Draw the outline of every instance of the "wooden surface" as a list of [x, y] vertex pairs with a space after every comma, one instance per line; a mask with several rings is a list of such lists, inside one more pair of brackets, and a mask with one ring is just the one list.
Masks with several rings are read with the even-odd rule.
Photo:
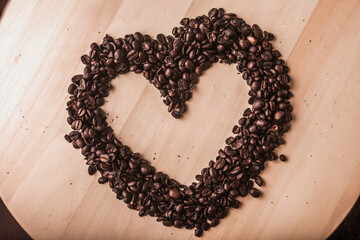
[[[211, 7], [222, 7], [229, 12], [234, 12], [250, 24], [256, 23], [277, 36], [274, 45], [283, 55], [291, 70], [294, 114], [292, 129], [285, 137], [287, 144], [277, 151], [289, 155], [289, 162], [270, 162], [262, 175], [266, 182], [261, 199], [242, 198], [242, 208], [232, 211], [219, 225], [204, 234], [204, 239], [325, 239], [345, 216], [358, 197], [360, 190], [360, 149], [357, 142], [360, 137], [360, 70], [360, 4], [359, 0], [339, 1], [320, 0], [290, 1], [283, 0], [269, 1], [222, 1], [221, 5], [216, 1], [143, 1], [72, 1], [28, 1], [12, 0], [5, 11], [0, 24], [0, 129], [1, 133], [0, 144], [1, 167], [0, 174], [0, 196], [12, 213], [28, 233], [35, 239], [194, 239], [193, 231], [165, 227], [150, 217], [139, 218], [136, 211], [129, 210], [122, 201], [117, 201], [109, 187], [97, 184], [97, 176], [87, 176], [87, 168], [80, 152], [67, 143], [62, 136], [71, 129], [66, 122], [67, 89], [71, 76], [82, 72], [80, 56], [88, 52], [91, 41], [99, 42], [107, 32], [117, 38], [139, 30], [154, 36], [158, 33], [170, 33], [183, 16], [193, 17], [207, 13]], [[183, 183], [190, 183], [198, 172], [214, 157], [247, 105], [248, 88], [233, 66], [216, 64], [202, 76], [188, 107], [189, 111], [182, 120], [173, 119], [167, 112], [156, 90], [140, 75], [128, 74], [113, 81], [115, 89], [108, 98], [105, 107], [117, 135], [135, 151], [139, 152], [155, 166]]]

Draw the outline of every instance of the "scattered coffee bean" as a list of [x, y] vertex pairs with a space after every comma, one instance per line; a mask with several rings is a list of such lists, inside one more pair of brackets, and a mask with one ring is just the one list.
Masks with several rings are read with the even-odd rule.
[[[281, 54], [271, 46], [274, 35], [262, 30], [255, 24], [251, 26], [234, 14], [226, 13], [223, 9], [212, 8], [207, 16], [203, 15], [193, 19], [185, 18], [180, 21], [182, 26], [173, 28], [172, 35], [157, 34], [156, 39], [138, 32], [115, 39], [106, 34], [101, 44], [91, 43], [89, 54], [81, 56], [81, 61], [85, 66], [83, 74], [73, 76], [67, 90], [70, 96], [67, 106], [68, 115], [67, 120], [73, 131], [65, 135], [65, 139], [81, 151], [85, 158], [89, 174], [101, 173], [98, 182], [102, 184], [108, 183], [118, 200], [123, 200], [129, 208], [139, 211], [139, 216], [151, 215], [165, 226], [173, 226], [177, 228], [195, 229], [195, 236], [199, 237], [211, 227], [217, 226], [220, 220], [227, 216], [230, 208], [239, 208], [240, 202], [235, 198], [250, 195], [255, 198], [261, 195], [260, 191], [254, 187], [254, 180], [258, 187], [263, 186], [263, 180], [259, 175], [264, 170], [266, 161], [276, 159], [275, 148], [285, 143], [283, 136], [290, 128], [292, 107], [289, 100], [292, 95], [288, 84], [291, 80], [284, 60], [280, 59]], [[247, 108], [233, 129], [233, 136], [226, 139], [226, 146], [218, 151], [218, 156], [194, 178], [197, 180], [188, 186], [184, 186], [164, 173], [158, 171], [137, 153], [135, 153], [118, 139], [107, 121], [106, 113], [101, 109], [112, 88], [111, 81], [118, 75], [130, 72], [141, 73], [157, 89], [173, 118], [181, 118], [186, 112], [186, 104], [192, 97], [192, 90], [199, 81], [199, 76], [217, 62], [229, 64], [236, 63], [236, 68], [250, 89], [248, 102], [251, 106]], [[288, 160], [284, 155], [280, 155], [281, 162]]]
[[281, 154], [279, 157], [280, 160], [284, 162], [287, 161], [287, 157], [285, 155]]
[[254, 188], [252, 188], [249, 192], [251, 196], [255, 197], [253, 198], [258, 198], [260, 195], [260, 191], [258, 189]]

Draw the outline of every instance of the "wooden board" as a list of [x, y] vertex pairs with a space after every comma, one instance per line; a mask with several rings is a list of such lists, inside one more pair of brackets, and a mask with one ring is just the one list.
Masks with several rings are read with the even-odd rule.
[[[359, 195], [360, 189], [360, 149], [357, 144], [360, 137], [360, 70], [360, 4], [358, 0], [250, 1], [184, 1], [108, 1], [96, 0], [32, 1], [11, 0], [0, 23], [0, 129], [1, 133], [0, 144], [1, 167], [0, 172], [0, 195], [12, 213], [29, 234], [36, 239], [194, 239], [193, 231], [165, 227], [150, 217], [139, 218], [136, 211], [129, 210], [122, 201], [118, 201], [108, 187], [97, 183], [97, 176], [89, 176], [81, 154], [62, 138], [70, 129], [66, 122], [67, 89], [72, 75], [81, 73], [83, 66], [78, 58], [88, 52], [91, 41], [99, 42], [107, 32], [117, 38], [139, 30], [154, 36], [158, 33], [170, 33], [183, 16], [193, 17], [207, 13], [211, 7], [223, 7], [229, 12], [234, 12], [251, 24], [256, 23], [277, 36], [275, 46], [283, 55], [291, 69], [294, 112], [295, 117], [290, 132], [286, 134], [287, 144], [276, 151], [289, 155], [289, 162], [270, 162], [262, 175], [266, 182], [261, 199], [244, 198], [240, 209], [233, 209], [220, 225], [204, 234], [204, 239], [325, 239], [345, 216]], [[156, 89], [146, 82], [141, 75], [129, 74], [114, 79], [115, 88], [105, 106], [117, 135], [135, 151], [139, 152], [155, 166], [184, 183], [190, 183], [205, 165], [215, 157], [218, 149], [224, 146], [224, 139], [230, 135], [232, 127], [247, 106], [247, 87], [233, 66], [217, 64], [203, 75], [188, 106], [189, 110], [182, 120], [175, 120], [168, 114]]]

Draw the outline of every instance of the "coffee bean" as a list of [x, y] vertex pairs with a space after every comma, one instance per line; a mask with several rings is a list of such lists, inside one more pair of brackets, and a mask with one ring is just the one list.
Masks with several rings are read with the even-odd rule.
[[76, 120], [72, 122], [72, 125], [71, 125], [74, 130], [80, 130], [81, 129], [83, 125], [81, 120]]
[[141, 173], [146, 176], [147, 175], [151, 172], [151, 168], [147, 165], [143, 165], [140, 169]]
[[99, 183], [102, 184], [106, 183], [108, 180], [104, 177], [100, 177], [98, 180]]
[[254, 188], [252, 188], [249, 192], [251, 196], [255, 197], [253, 198], [258, 198], [260, 195], [260, 191], [258, 189]]
[[175, 110], [176, 111], [172, 111], [172, 113], [171, 113], [173, 117], [177, 119], [181, 117], [181, 116], [180, 112]]
[[257, 41], [255, 37], [249, 36], [248, 35], [247, 39], [251, 45], [256, 45], [257, 43]]
[[186, 81], [182, 79], [178, 81], [178, 86], [180, 90], [186, 90], [188, 87], [188, 85]]
[[274, 118], [277, 122], [278, 121], [282, 119], [285, 113], [282, 111], [278, 111], [274, 114]]
[[195, 231], [195, 236], [197, 237], [201, 237], [201, 236], [203, 232], [204, 231], [200, 228], [197, 228]]
[[184, 204], [180, 203], [182, 204], [177, 205], [175, 209], [177, 213], [181, 213], [184, 207]]
[[253, 108], [256, 109], [260, 109], [264, 107], [264, 102], [262, 100], [258, 99], [256, 99], [252, 104]]
[[261, 187], [262, 185], [263, 187], [263, 181], [261, 177], [260, 176], [256, 176], [255, 181], [256, 184]]
[[205, 222], [204, 224], [203, 222], [202, 228], [204, 231], [208, 231], [210, 228], [211, 227], [209, 223]]
[[177, 228], [181, 228], [184, 227], [184, 223], [183, 222], [179, 220], [175, 220], [174, 222], [174, 226]]
[[163, 221], [163, 225], [169, 227], [169, 226], [173, 226], [173, 222], [169, 221]]
[[239, 47], [240, 45], [241, 49], [246, 50], [248, 49], [249, 45], [248, 41], [244, 39], [241, 39], [239, 42]]
[[90, 165], [88, 168], [88, 171], [89, 175], [94, 175], [96, 172], [96, 168]]
[[281, 154], [279, 157], [280, 160], [284, 162], [287, 161], [287, 157], [285, 155]]
[[109, 155], [105, 154], [102, 154], [100, 157], [100, 161], [103, 162], [107, 163], [108, 161], [109, 163], [110, 159]]
[[191, 71], [194, 67], [194, 62], [193, 64], [192, 60], [188, 59], [185, 63], [185, 67], [189, 70]]
[[181, 197], [180, 193], [178, 189], [171, 189], [169, 192], [169, 196], [172, 198], [177, 200], [178, 199]]
[[212, 177], [216, 177], [217, 176], [217, 172], [214, 168], [210, 168], [209, 171], [210, 176]]
[[216, 218], [214, 218], [211, 222], [210, 226], [213, 227], [217, 226], [219, 224], [219, 220]]

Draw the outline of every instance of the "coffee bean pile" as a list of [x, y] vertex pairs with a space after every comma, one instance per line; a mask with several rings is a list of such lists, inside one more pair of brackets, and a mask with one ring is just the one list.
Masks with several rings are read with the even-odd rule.
[[[71, 99], [67, 102], [68, 122], [73, 130], [64, 138], [76, 148], [80, 148], [85, 158], [89, 174], [93, 175], [98, 170], [102, 175], [97, 181], [102, 184], [108, 183], [118, 199], [123, 200], [129, 208], [139, 211], [140, 216], [151, 215], [164, 225], [178, 228], [195, 229], [195, 235], [200, 237], [202, 233], [219, 224], [219, 221], [227, 215], [230, 208], [239, 208], [238, 196], [244, 197], [249, 194], [256, 199], [261, 194], [256, 185], [260, 187], [265, 183], [259, 175], [264, 168], [265, 161], [278, 159], [274, 149], [285, 142], [282, 135], [289, 130], [291, 118], [292, 106], [288, 100], [292, 95], [289, 89], [290, 78], [288, 74], [289, 69], [281, 58], [279, 51], [273, 49], [271, 42], [274, 38], [273, 34], [261, 30], [258, 25], [249, 25], [232, 13], [225, 13], [222, 8], [212, 8], [207, 15], [199, 16], [194, 19], [185, 18], [180, 21], [181, 26], [173, 28], [172, 35], [165, 36], [161, 33], [154, 39], [138, 32], [116, 39], [106, 35], [101, 45], [92, 42], [90, 54], [82, 56], [81, 60], [85, 65], [83, 74], [74, 76], [68, 90]], [[112, 87], [110, 83], [118, 74], [124, 74], [129, 72], [142, 73], [146, 79], [158, 89], [168, 110], [174, 118], [179, 118], [186, 112], [186, 103], [192, 96], [191, 90], [194, 88], [203, 72], [217, 62], [230, 64], [236, 62], [236, 68], [250, 87], [248, 102], [252, 107], [245, 110], [237, 125], [232, 128], [233, 135], [226, 139], [226, 146], [218, 151], [218, 156], [213, 160], [195, 177], [196, 181], [188, 186], [183, 185], [162, 172], [158, 171], [137, 153], [132, 152], [130, 148], [117, 139], [107, 121], [106, 115], [101, 108]], [[281, 154], [280, 160], [286, 160], [285, 156]]]

